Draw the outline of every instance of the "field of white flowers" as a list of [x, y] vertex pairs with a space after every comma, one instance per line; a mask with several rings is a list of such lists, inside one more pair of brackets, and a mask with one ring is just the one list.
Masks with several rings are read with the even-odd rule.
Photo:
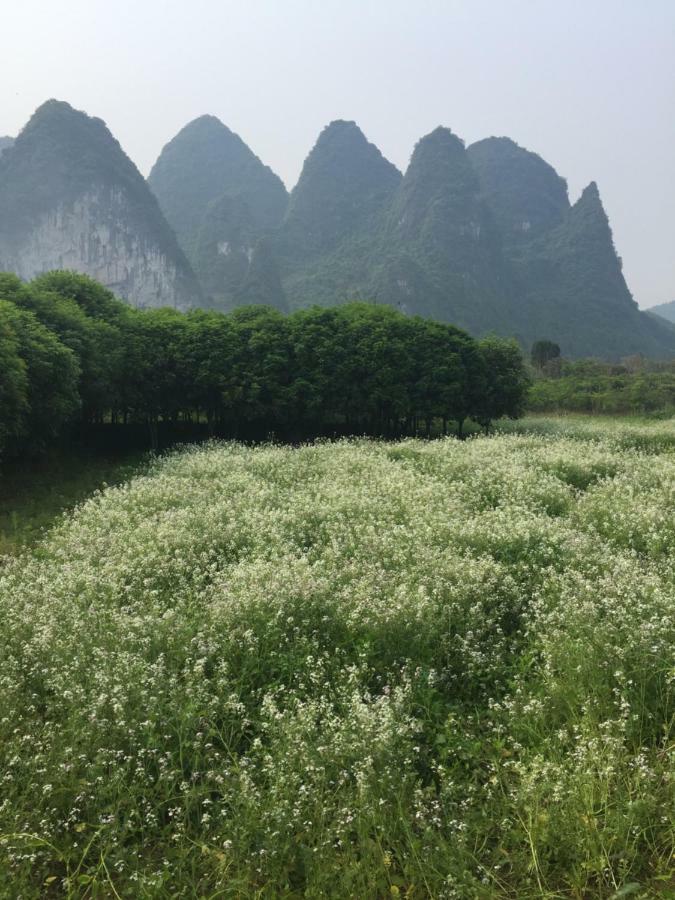
[[144, 898], [168, 897], [513, 898], [673, 897], [675, 893], [673, 853], [675, 622], [675, 457], [659, 439], [633, 447], [609, 434], [502, 435], [468, 440], [327, 443], [297, 448], [212, 445], [169, 455], [124, 486], [106, 489], [69, 515], [32, 551], [2, 562], [0, 574], [0, 897]]

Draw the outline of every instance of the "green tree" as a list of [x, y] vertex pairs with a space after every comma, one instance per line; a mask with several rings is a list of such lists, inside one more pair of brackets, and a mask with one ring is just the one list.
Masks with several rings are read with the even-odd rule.
[[485, 364], [485, 379], [484, 386], [477, 400], [473, 417], [482, 425], [487, 432], [492, 421], [505, 416], [516, 418], [522, 414], [524, 410], [530, 381], [519, 346], [515, 340], [504, 339], [493, 336], [488, 336], [479, 341], [479, 348]]
[[240, 435], [242, 428], [251, 427], [257, 433], [262, 430], [263, 434], [288, 424], [288, 416], [292, 406], [291, 375], [292, 352], [288, 319], [275, 309], [263, 306], [239, 308], [229, 315], [234, 331], [234, 351], [227, 384], [223, 392], [224, 406], [231, 419], [235, 434]]
[[36, 280], [15, 293], [12, 301], [18, 306], [29, 310], [76, 355], [80, 369], [79, 393], [81, 398], [82, 417], [85, 422], [101, 421], [105, 414], [117, 407], [116, 381], [118, 377], [117, 370], [123, 350], [120, 330], [117, 326], [98, 318], [93, 318], [72, 298], [40, 287], [40, 281]]
[[32, 450], [41, 449], [60, 432], [64, 425], [71, 420], [80, 407], [78, 384], [80, 370], [75, 353], [58, 340], [57, 336], [40, 323], [34, 314], [5, 301], [3, 305], [3, 327], [13, 334], [18, 354], [23, 362], [28, 382], [27, 399], [22, 445]]
[[88, 316], [95, 319], [102, 319], [109, 322], [116, 322], [120, 317], [124, 317], [129, 309], [127, 305], [118, 299], [106, 288], [94, 279], [88, 276], [73, 271], [63, 270], [54, 270], [37, 277], [31, 283], [32, 288], [40, 292], [48, 292], [74, 301], [84, 312]]
[[560, 346], [556, 343], [549, 340], [539, 340], [533, 343], [531, 351], [531, 361], [534, 367], [542, 371], [549, 362], [560, 357], [561, 353]]
[[12, 325], [13, 315], [13, 306], [7, 301], [0, 299], [0, 453], [10, 441], [15, 441], [24, 433], [29, 406], [28, 396], [29, 386], [26, 364], [20, 355], [18, 338]]

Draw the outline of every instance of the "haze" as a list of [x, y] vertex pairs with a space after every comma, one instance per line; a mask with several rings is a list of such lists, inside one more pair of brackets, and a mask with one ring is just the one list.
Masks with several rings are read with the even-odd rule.
[[631, 290], [642, 307], [675, 299], [675, 180], [672, 173], [675, 144], [675, 8], [673, 0], [572, 2], [568, 0], [467, 0], [463, 2], [379, 0], [240, 0], [233, 2], [162, 0], [24, 0], [16, 4], [5, 1], [3, 12], [3, 51], [0, 61], [0, 134], [15, 135], [42, 101], [54, 96], [103, 119], [145, 175], [163, 146], [186, 122], [205, 112], [219, 117], [292, 187], [321, 128], [334, 118], [353, 119], [390, 160], [404, 170], [416, 140], [439, 124], [448, 125], [468, 143], [490, 135], [506, 135], [543, 156], [568, 180], [572, 201], [588, 181], [597, 180]]

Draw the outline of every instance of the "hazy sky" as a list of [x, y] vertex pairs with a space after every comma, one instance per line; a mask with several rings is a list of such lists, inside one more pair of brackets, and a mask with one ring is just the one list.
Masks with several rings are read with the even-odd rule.
[[313, 0], [0, 0], [3, 45], [0, 57], [0, 134], [16, 134], [38, 104], [54, 96], [103, 119], [145, 175], [163, 146], [186, 122], [205, 112], [219, 117], [292, 187], [320, 129], [334, 118], [354, 119], [389, 159], [404, 170], [416, 140], [439, 124], [447, 125], [468, 142], [490, 135], [507, 135], [546, 158], [568, 182], [573, 201], [587, 182], [597, 180], [630, 288], [642, 307], [675, 298], [675, 0]]

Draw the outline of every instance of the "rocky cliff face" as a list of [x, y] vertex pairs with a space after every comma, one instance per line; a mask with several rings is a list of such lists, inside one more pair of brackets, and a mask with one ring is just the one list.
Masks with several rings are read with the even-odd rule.
[[63, 203], [37, 217], [30, 229], [20, 239], [6, 240], [0, 247], [0, 269], [11, 271], [28, 280], [43, 272], [55, 269], [66, 269], [86, 273], [134, 305], [139, 307], [170, 306], [185, 310], [194, 304], [195, 296], [194, 286], [183, 270], [134, 224], [134, 211], [124, 193], [114, 188], [100, 187], [91, 190], [74, 201]]
[[101, 120], [89, 117], [64, 103], [49, 101], [37, 111], [15, 142], [0, 158], [0, 269], [8, 269], [27, 279], [53, 268], [67, 268], [90, 275], [136, 306], [172, 306], [183, 309], [198, 304], [202, 294], [187, 262], [146, 183]]

